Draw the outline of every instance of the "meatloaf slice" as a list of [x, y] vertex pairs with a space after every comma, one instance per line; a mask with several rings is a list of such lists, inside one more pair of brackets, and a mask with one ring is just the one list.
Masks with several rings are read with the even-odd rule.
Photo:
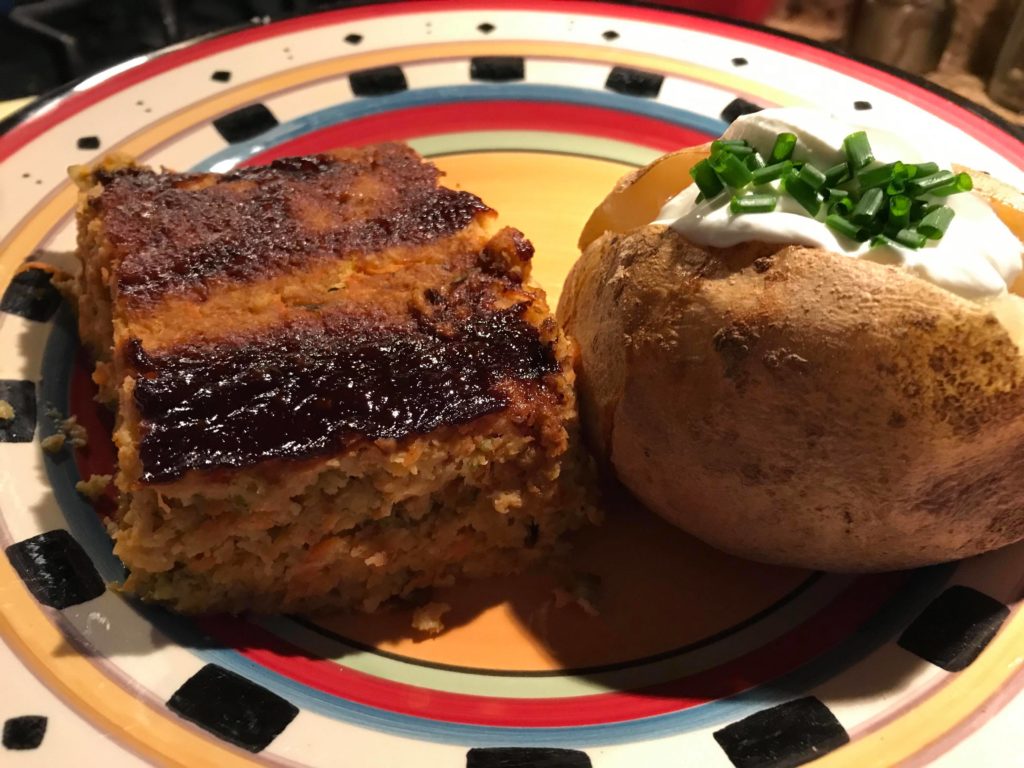
[[570, 346], [550, 313], [542, 290], [528, 280], [533, 247], [516, 229], [495, 230], [495, 213], [474, 195], [438, 186], [439, 172], [404, 145], [386, 145], [283, 160], [222, 175], [160, 173], [117, 157], [72, 172], [79, 185], [79, 333], [98, 361], [94, 378], [116, 411], [118, 513], [111, 524], [116, 551], [130, 571], [124, 590], [185, 612], [296, 611], [331, 607], [373, 610], [386, 600], [458, 578], [510, 573], [551, 554], [560, 535], [588, 518], [587, 462], [579, 446]]

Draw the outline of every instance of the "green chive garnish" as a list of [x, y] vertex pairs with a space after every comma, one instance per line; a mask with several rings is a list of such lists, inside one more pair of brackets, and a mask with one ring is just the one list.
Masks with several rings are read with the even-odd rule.
[[722, 149], [727, 149], [737, 147], [743, 148], [750, 147], [747, 141], [743, 139], [717, 139], [713, 141], [711, 146], [712, 152]]
[[928, 213], [919, 223], [917, 227], [918, 231], [927, 238], [933, 240], [937, 240], [942, 238], [954, 216], [955, 211], [947, 206], [942, 206]]
[[730, 205], [730, 209], [733, 214], [754, 213], [772, 212], [775, 208], [777, 203], [777, 195], [769, 193], [755, 193], [744, 195], [734, 195], [731, 200]]
[[768, 165], [763, 168], [752, 171], [752, 183], [756, 185], [764, 184], [778, 179], [788, 172], [792, 170], [793, 164], [787, 160], [781, 162]]
[[719, 151], [711, 156], [710, 160], [711, 166], [722, 182], [731, 187], [739, 189], [749, 184], [752, 178], [751, 172], [738, 157], [727, 151]]
[[826, 184], [826, 175], [814, 166], [809, 163], [805, 163], [798, 173], [798, 177], [805, 182], [816, 191], [821, 189]]
[[917, 172], [915, 166], [907, 165], [901, 162], [896, 162], [893, 167], [891, 179], [887, 185], [885, 190], [887, 195], [902, 195], [906, 190], [906, 184]]
[[825, 223], [828, 227], [845, 236], [860, 242], [865, 241], [871, 236], [866, 230], [853, 222], [837, 214], [830, 214], [825, 218]]
[[913, 169], [911, 176], [922, 177], [934, 174], [940, 169], [937, 164], [932, 162], [910, 165], [909, 168]]
[[751, 154], [755, 151], [745, 140], [713, 140], [711, 150], [713, 154], [720, 151], [725, 151], [740, 157], [745, 157]]
[[864, 170], [856, 175], [859, 187], [863, 190], [886, 185], [893, 177], [893, 173], [897, 163], [891, 163], [874, 168]]
[[865, 191], [856, 205], [850, 218], [854, 223], [862, 226], [870, 223], [878, 214], [882, 209], [885, 202], [885, 196], [882, 190], [877, 188], [873, 188]]
[[838, 199], [833, 203], [830, 204], [829, 213], [836, 214], [848, 218], [852, 213], [856, 205], [852, 198], [848, 194]]
[[923, 247], [926, 242], [925, 236], [914, 230], [909, 228], [904, 228], [895, 233], [893, 239], [901, 245], [915, 249]]
[[816, 216], [820, 208], [821, 202], [815, 190], [805, 181], [799, 177], [795, 171], [791, 171], [782, 177], [782, 188], [813, 216]]
[[957, 178], [951, 171], [940, 171], [923, 177], [919, 176], [910, 180], [907, 185], [907, 192], [914, 196], [918, 196], [939, 188], [948, 186], [957, 183]]
[[828, 186], [833, 187], [849, 179], [850, 178], [849, 167], [846, 162], [841, 162], [831, 167], [825, 171], [826, 182]]
[[797, 141], [796, 134], [783, 132], [778, 135], [772, 149], [769, 161], [769, 165], [790, 159], [794, 151]]
[[689, 173], [700, 190], [701, 194], [708, 199], [715, 197], [723, 191], [724, 186], [708, 160], [704, 159], [699, 162], [690, 169]]
[[932, 190], [931, 194], [937, 196], [947, 196], [953, 194], [970, 191], [973, 187], [973, 182], [969, 174], [962, 172], [957, 174], [954, 181], [946, 186], [940, 187]]
[[897, 195], [889, 198], [889, 205], [888, 220], [889, 224], [899, 229], [905, 228], [909, 225], [911, 210], [911, 199], [903, 195]]
[[906, 191], [907, 179], [897, 178], [893, 178], [885, 187], [885, 194], [891, 196], [904, 195]]
[[[727, 187], [731, 187], [730, 210], [734, 215], [776, 211], [779, 194], [763, 186], [778, 180], [778, 188], [797, 202], [813, 217], [817, 217], [824, 201], [829, 205], [823, 222], [835, 232], [860, 242], [871, 241], [872, 246], [898, 246], [919, 249], [928, 241], [942, 239], [954, 216], [953, 209], [935, 202], [935, 198], [971, 190], [973, 185], [969, 174], [940, 171], [936, 163], [876, 163], [866, 132], [857, 131], [844, 138], [843, 147], [847, 160], [822, 170], [810, 163], [792, 161], [798, 139], [794, 133], [782, 133], [777, 136], [769, 156], [763, 158], [746, 140], [722, 139], [713, 141], [711, 156], [692, 167], [690, 173], [700, 191], [696, 201], [717, 197]], [[751, 185], [761, 187], [762, 191], [744, 191]]]
[[851, 170], [856, 172], [861, 170], [875, 160], [866, 134], [863, 130], [848, 135], [844, 140], [844, 148]]

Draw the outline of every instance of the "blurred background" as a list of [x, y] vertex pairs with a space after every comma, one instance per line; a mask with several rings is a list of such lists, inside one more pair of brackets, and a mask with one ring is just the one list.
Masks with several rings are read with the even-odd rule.
[[[827, 43], [846, 51], [918, 74], [994, 111], [1019, 126], [1024, 126], [1024, 0], [664, 0], [658, 3], [758, 23]], [[30, 98], [123, 60], [189, 38], [249, 23], [252, 19], [271, 18], [357, 4], [353, 2], [317, 2], [313, 0], [0, 0], [0, 117]]]

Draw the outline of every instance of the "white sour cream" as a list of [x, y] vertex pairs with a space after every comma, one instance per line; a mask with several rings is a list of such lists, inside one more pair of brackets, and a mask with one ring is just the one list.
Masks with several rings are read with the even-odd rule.
[[[966, 298], [977, 300], [1005, 293], [1022, 269], [1023, 246], [985, 201], [972, 192], [952, 195], [943, 201], [956, 212], [944, 236], [918, 250], [895, 246], [876, 246], [857, 242], [833, 231], [823, 223], [827, 206], [823, 205], [816, 219], [788, 195], [780, 194], [776, 210], [766, 213], [731, 214], [728, 193], [709, 201], [695, 202], [699, 191], [693, 183], [665, 204], [654, 223], [669, 225], [695, 243], [716, 247], [725, 247], [754, 240], [820, 247], [839, 254], [899, 265], [937, 285]], [[885, 131], [846, 124], [820, 112], [801, 108], [776, 108], [739, 117], [722, 136], [727, 139], [744, 139], [765, 157], [769, 155], [779, 132], [794, 133], [798, 139], [793, 160], [809, 162], [823, 170], [845, 160], [842, 140], [856, 130], [866, 130], [877, 165], [898, 161], [909, 163], [936, 162], [940, 169], [951, 169], [951, 160], [930, 148], [923, 154], [913, 144]]]

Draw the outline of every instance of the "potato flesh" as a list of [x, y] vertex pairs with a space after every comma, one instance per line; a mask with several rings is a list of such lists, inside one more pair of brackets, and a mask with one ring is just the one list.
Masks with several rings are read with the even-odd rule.
[[583, 228], [578, 245], [582, 251], [594, 240], [607, 231], [623, 233], [652, 222], [666, 202], [691, 183], [690, 170], [696, 163], [708, 156], [710, 144], [680, 150], [662, 157], [645, 167], [625, 177], [595, 210]]

